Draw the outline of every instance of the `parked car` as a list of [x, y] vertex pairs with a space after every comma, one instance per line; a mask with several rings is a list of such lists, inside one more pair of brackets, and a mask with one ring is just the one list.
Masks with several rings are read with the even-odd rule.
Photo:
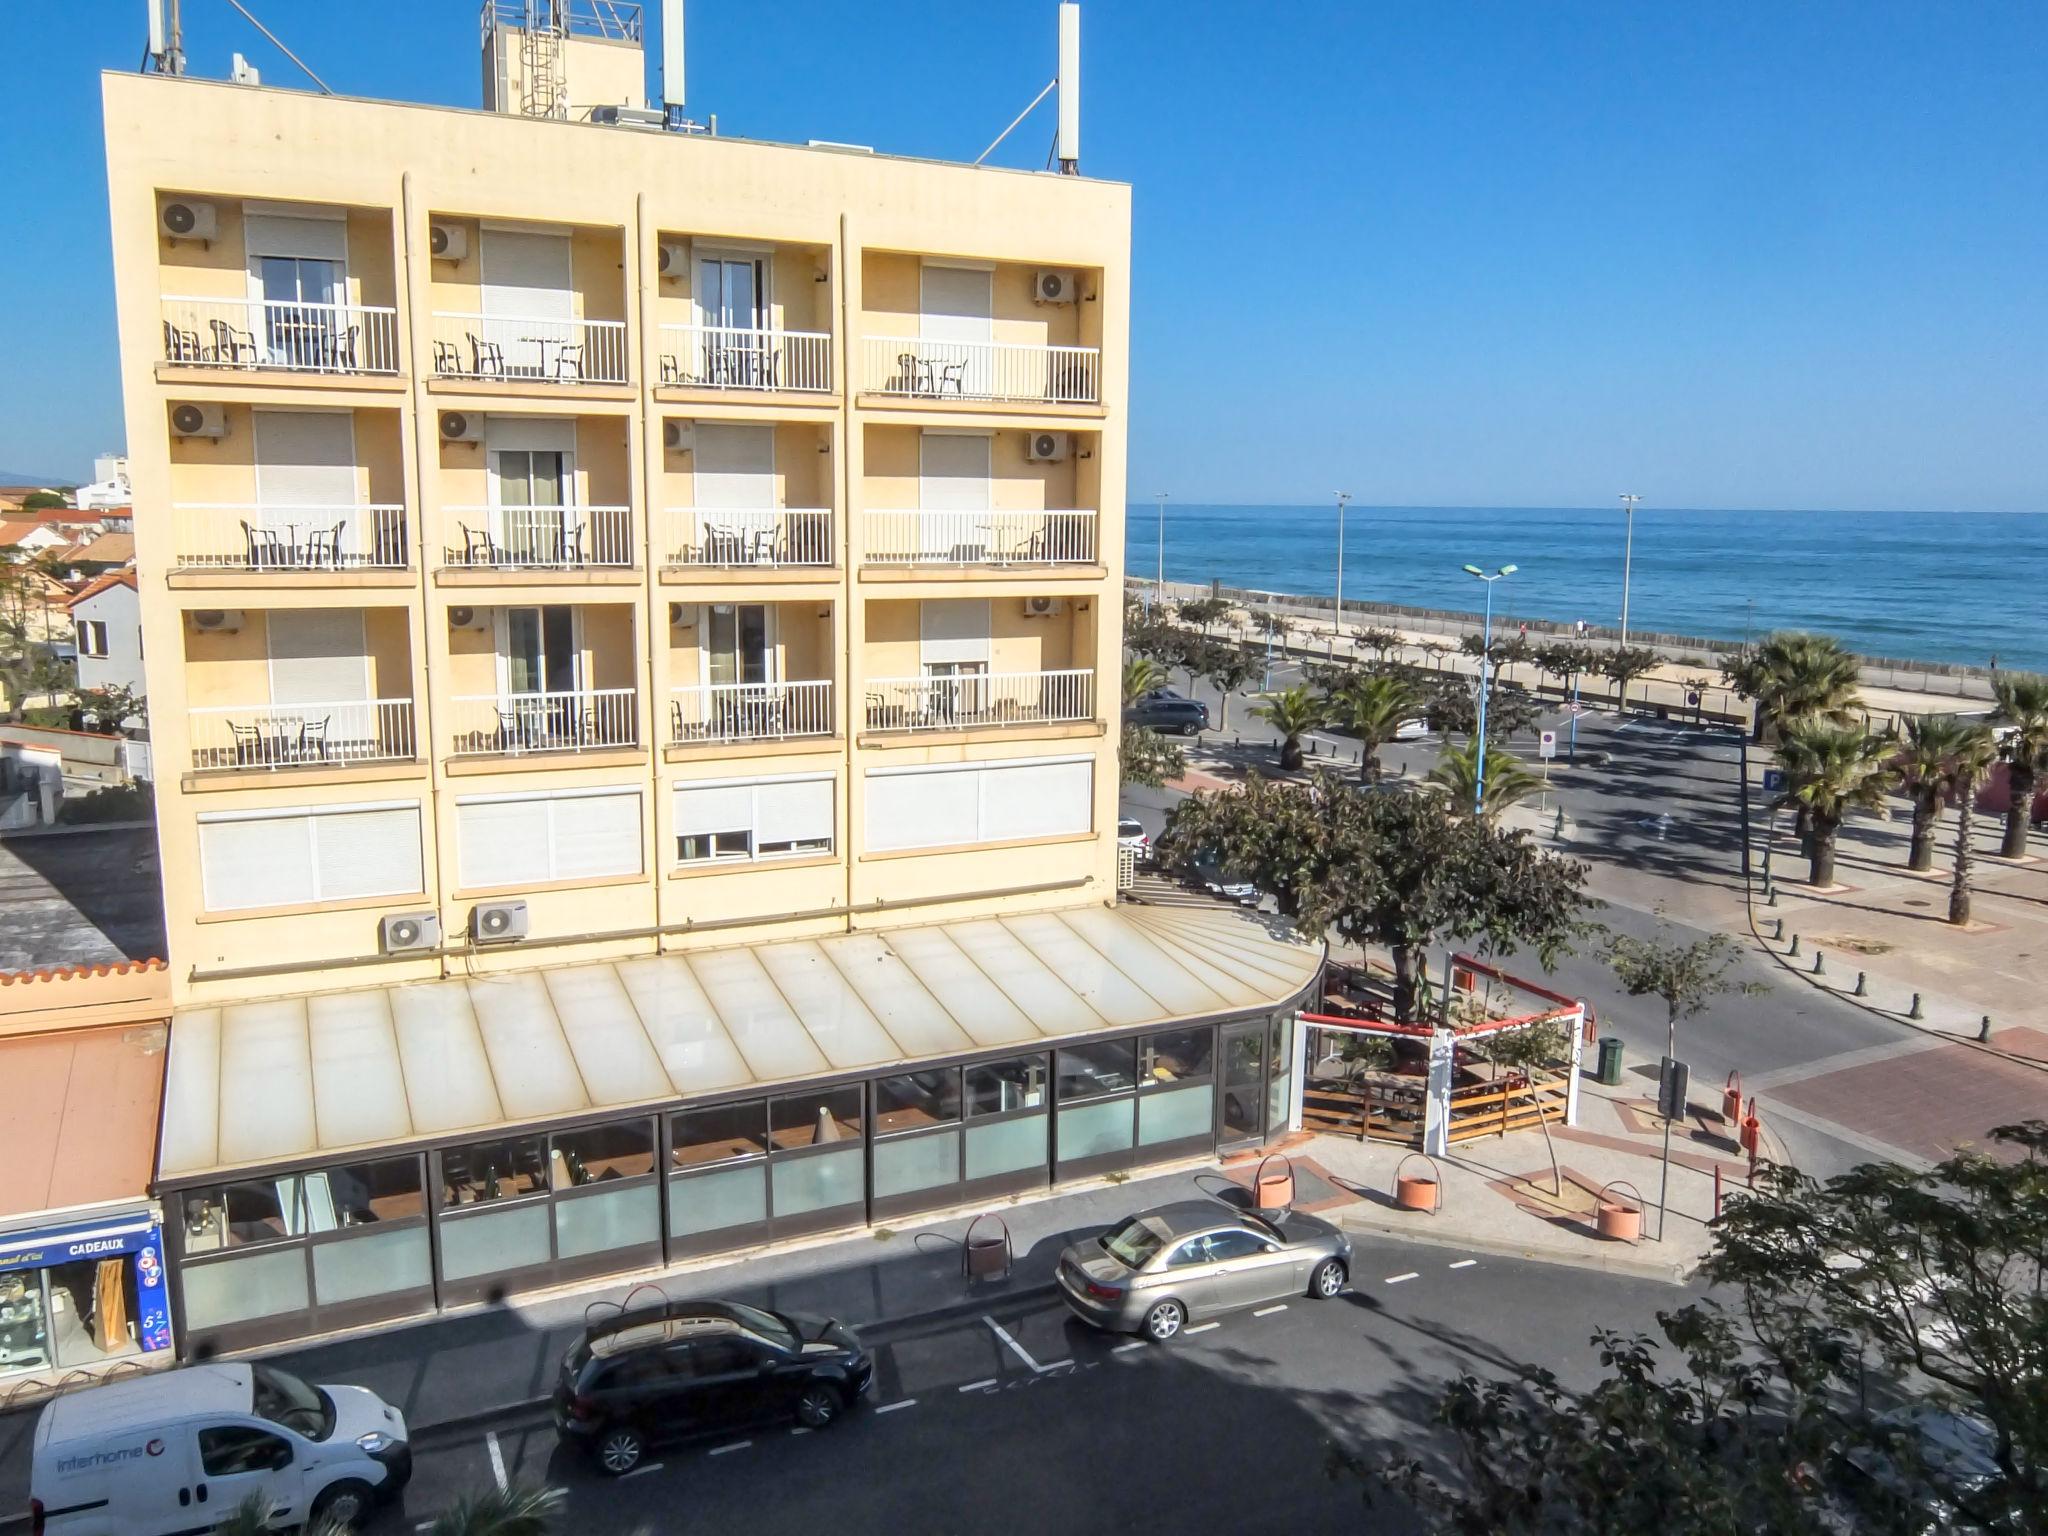
[[1147, 691], [1127, 703], [1122, 716], [1124, 724], [1165, 732], [1172, 732], [1192, 736], [1209, 727], [1209, 714], [1206, 704], [1184, 696], [1167, 687]]
[[1255, 909], [1263, 901], [1264, 893], [1256, 884], [1227, 869], [1218, 853], [1212, 849], [1197, 856], [1190, 872], [1192, 881], [1212, 895]]
[[1161, 1344], [1173, 1339], [1190, 1320], [1300, 1294], [1330, 1300], [1346, 1289], [1352, 1250], [1349, 1238], [1331, 1224], [1301, 1212], [1241, 1213], [1217, 1202], [1189, 1201], [1159, 1207], [1130, 1217], [1100, 1236], [1064, 1249], [1055, 1274], [1068, 1307], [1082, 1320], [1106, 1331], [1139, 1333]]
[[1131, 848], [1141, 862], [1149, 858], [1151, 850], [1149, 835], [1138, 819], [1126, 816], [1118, 819], [1117, 838], [1120, 846]]
[[1419, 717], [1400, 722], [1395, 729], [1393, 739], [1397, 741], [1410, 741], [1424, 739], [1432, 733], [1428, 719]]
[[400, 1413], [366, 1388], [337, 1385], [315, 1386], [265, 1364], [211, 1364], [190, 1366], [62, 1394], [43, 1409], [34, 1434], [31, 1473], [31, 1528], [49, 1536], [156, 1536], [164, 1531], [207, 1530], [251, 1495], [262, 1498], [280, 1529], [329, 1515], [353, 1526], [404, 1487], [413, 1472], [407, 1428]]
[[564, 1356], [553, 1398], [553, 1419], [561, 1441], [582, 1447], [604, 1472], [617, 1476], [633, 1470], [652, 1446], [791, 1418], [808, 1428], [823, 1428], [856, 1403], [872, 1384], [873, 1361], [852, 1330], [835, 1321], [781, 1313], [737, 1303], [712, 1300], [666, 1300], [656, 1305], [628, 1310], [592, 1325]]
[[1874, 1425], [1894, 1438], [1895, 1451], [1873, 1445], [1860, 1445], [1841, 1456], [1836, 1470], [1849, 1500], [1895, 1528], [1905, 1525], [1929, 1531], [1953, 1530], [1955, 1511], [1951, 1496], [1977, 1494], [2003, 1476], [1996, 1457], [1997, 1433], [1985, 1421], [1926, 1402], [1906, 1404], [1875, 1416]]

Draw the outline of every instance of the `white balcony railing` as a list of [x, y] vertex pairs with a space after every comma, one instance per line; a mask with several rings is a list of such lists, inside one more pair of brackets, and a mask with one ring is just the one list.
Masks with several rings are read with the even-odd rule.
[[636, 689], [617, 689], [526, 692], [457, 697], [450, 700], [453, 728], [450, 752], [454, 757], [624, 749], [638, 745]]
[[552, 569], [631, 568], [636, 560], [628, 506], [510, 506], [454, 506], [444, 509], [454, 541], [444, 546], [444, 566], [461, 568]]
[[173, 503], [174, 558], [178, 568], [307, 572], [408, 569], [411, 558], [406, 508], [393, 504], [369, 504], [277, 507], [258, 504]]
[[951, 342], [914, 338], [872, 337], [865, 338], [863, 388], [869, 392], [932, 399], [1094, 404], [1100, 400], [1100, 351], [1094, 347], [978, 342]]
[[920, 731], [1084, 721], [1093, 719], [1093, 672], [1088, 669], [1064, 669], [1023, 673], [981, 673], [911, 678], [873, 678], [865, 683], [864, 727], [871, 731]]
[[831, 682], [825, 679], [764, 684], [717, 684], [673, 689], [670, 707], [670, 742], [676, 745], [704, 742], [762, 740], [834, 735]]
[[829, 567], [836, 562], [830, 509], [694, 509], [669, 509], [663, 517], [662, 562], [667, 567], [730, 567], [753, 566], [790, 567]]
[[412, 701], [396, 699], [283, 705], [256, 704], [199, 708], [190, 712], [192, 768], [196, 771], [271, 770], [413, 760], [417, 757]]
[[624, 383], [628, 381], [626, 335], [624, 322], [553, 317], [528, 317], [437, 311], [433, 315], [434, 372], [437, 376], [489, 381], [565, 383]]
[[398, 371], [397, 320], [395, 307], [167, 295], [161, 300], [164, 357], [170, 363], [197, 366], [285, 370], [329, 374], [394, 374]]
[[661, 325], [660, 384], [701, 388], [824, 392], [832, 390], [831, 337], [828, 333], [674, 324]]
[[882, 565], [1007, 566], [1092, 563], [1096, 558], [1096, 513], [1083, 510], [1017, 511], [957, 511], [869, 510], [863, 513], [864, 563]]

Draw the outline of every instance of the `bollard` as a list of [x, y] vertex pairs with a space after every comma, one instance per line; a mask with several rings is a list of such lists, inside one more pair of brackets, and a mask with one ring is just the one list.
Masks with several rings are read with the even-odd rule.
[[1855, 986], [1852, 995], [1860, 998], [1867, 996], [1867, 973], [1859, 970]]
[[1991, 1016], [1987, 1014], [1982, 1016], [1977, 1037], [1979, 1043], [1985, 1043], [1989, 1041], [1992, 1030]]
[[1787, 958], [1798, 958], [1801, 952], [1799, 935], [1795, 932], [1791, 937], [1790, 946], [1787, 952]]
[[1825, 976], [1824, 953], [1817, 949], [1814, 953], [1811, 974], [1817, 976]]
[[1912, 995], [1910, 1008], [1906, 1016], [1909, 1020], [1918, 1021], [1924, 1019], [1921, 994], [1915, 991]]
[[1776, 907], [1778, 903], [1777, 893], [1774, 885], [1766, 885], [1766, 907]]
[[1782, 940], [1784, 933], [1784, 918], [1772, 918], [1773, 928], [1772, 936], [1774, 940]]
[[1713, 1169], [1714, 1179], [1714, 1214], [1717, 1221], [1722, 1213], [1723, 1194], [1722, 1187], [1722, 1169], [1720, 1164], [1716, 1162]]

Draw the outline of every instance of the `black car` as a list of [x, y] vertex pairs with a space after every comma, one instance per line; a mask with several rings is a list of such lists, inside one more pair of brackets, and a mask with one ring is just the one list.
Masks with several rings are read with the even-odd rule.
[[1206, 704], [1164, 688], [1148, 691], [1132, 699], [1123, 711], [1124, 724], [1161, 731], [1170, 731], [1192, 736], [1209, 727], [1209, 714]]
[[721, 1301], [670, 1301], [624, 1312], [596, 1324], [565, 1355], [552, 1404], [558, 1437], [585, 1448], [603, 1471], [616, 1476], [632, 1471], [654, 1445], [789, 1419], [820, 1429], [854, 1405], [872, 1383], [873, 1361], [852, 1331], [839, 1323]]

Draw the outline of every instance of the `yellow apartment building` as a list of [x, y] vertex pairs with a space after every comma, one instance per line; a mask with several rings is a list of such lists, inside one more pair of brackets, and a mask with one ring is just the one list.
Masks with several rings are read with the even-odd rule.
[[[1262, 1137], [1287, 1118], [1291, 1009], [1320, 958], [1236, 913], [1119, 904], [1115, 837], [1130, 262], [1130, 189], [1111, 182], [500, 112], [394, 104], [161, 75], [106, 75], [103, 88], [115, 270], [174, 1006], [159, 1165], [183, 1346], [300, 1335], [1011, 1192]], [[487, 100], [524, 94], [503, 78], [486, 42]]]

